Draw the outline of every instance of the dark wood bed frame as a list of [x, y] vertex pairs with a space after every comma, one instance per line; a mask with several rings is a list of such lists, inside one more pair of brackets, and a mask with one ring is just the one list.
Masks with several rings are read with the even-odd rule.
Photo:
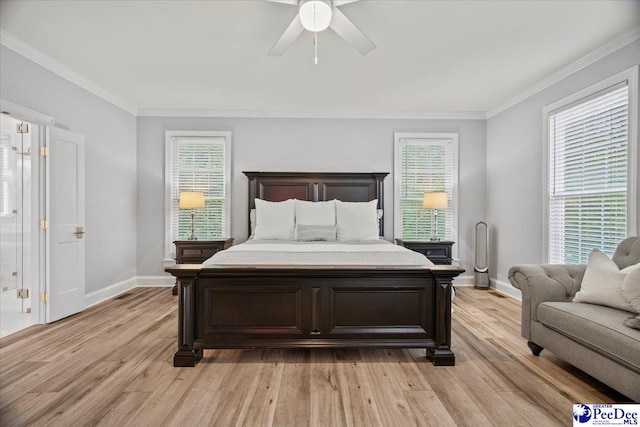
[[[451, 348], [451, 297], [452, 279], [465, 270], [452, 266], [373, 266], [205, 266], [198, 264], [181, 264], [165, 269], [179, 280], [178, 350], [174, 356], [174, 367], [193, 367], [202, 357], [204, 349], [254, 348], [289, 348], [388, 347], [425, 348], [429, 359], [436, 365], [455, 365], [455, 356]], [[275, 202], [292, 198], [315, 201], [334, 199], [359, 202], [377, 199], [379, 209], [384, 206], [383, 181], [387, 173], [332, 173], [244, 172], [249, 180], [249, 210], [255, 207], [255, 197]], [[380, 226], [383, 231], [383, 216]]]

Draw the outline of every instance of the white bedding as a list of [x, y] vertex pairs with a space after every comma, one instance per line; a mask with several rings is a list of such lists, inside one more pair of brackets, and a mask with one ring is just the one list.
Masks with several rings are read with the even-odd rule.
[[204, 262], [205, 265], [352, 265], [375, 266], [433, 266], [433, 263], [421, 254], [383, 240], [356, 242], [318, 242], [251, 240], [219, 252]]

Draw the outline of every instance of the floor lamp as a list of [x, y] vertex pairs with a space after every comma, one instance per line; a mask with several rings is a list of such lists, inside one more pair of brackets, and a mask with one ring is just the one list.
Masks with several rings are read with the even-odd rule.
[[431, 241], [439, 241], [440, 239], [437, 235], [438, 209], [444, 209], [448, 208], [448, 200], [446, 192], [425, 192], [423, 198], [423, 207], [427, 209], [432, 209], [433, 211], [432, 234]]
[[204, 193], [196, 191], [180, 191], [179, 209], [191, 209], [191, 235], [187, 240], [198, 240], [194, 233], [194, 223], [195, 209], [200, 209], [205, 207]]

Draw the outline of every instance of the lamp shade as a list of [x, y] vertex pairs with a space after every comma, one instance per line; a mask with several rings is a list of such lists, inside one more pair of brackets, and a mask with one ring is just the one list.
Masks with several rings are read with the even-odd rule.
[[184, 209], [191, 209], [204, 208], [205, 206], [204, 193], [196, 191], [184, 191], [180, 193], [179, 208]]
[[423, 198], [423, 207], [429, 209], [444, 209], [448, 207], [448, 201], [446, 192], [425, 192]]
[[317, 32], [325, 30], [330, 24], [332, 17], [332, 10], [330, 5], [326, 2], [322, 0], [308, 0], [308, 1], [301, 3], [299, 10], [299, 17], [302, 25], [307, 31]]

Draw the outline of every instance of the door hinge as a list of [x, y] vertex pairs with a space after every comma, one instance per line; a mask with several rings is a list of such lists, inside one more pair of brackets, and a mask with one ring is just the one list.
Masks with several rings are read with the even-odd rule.
[[28, 133], [29, 132], [29, 128], [28, 123], [26, 123], [22, 122], [22, 123], [17, 124], [17, 133], [22, 134]]
[[44, 303], [48, 303], [49, 301], [49, 294], [45, 292], [40, 294], [40, 301]]
[[48, 229], [48, 220], [46, 219], [44, 219], [40, 221], [40, 228], [44, 230]]
[[48, 146], [41, 146], [40, 149], [40, 155], [44, 157], [48, 156], [49, 152]]
[[22, 289], [17, 289], [17, 298], [20, 299], [28, 299], [29, 297], [29, 289], [24, 288]]

